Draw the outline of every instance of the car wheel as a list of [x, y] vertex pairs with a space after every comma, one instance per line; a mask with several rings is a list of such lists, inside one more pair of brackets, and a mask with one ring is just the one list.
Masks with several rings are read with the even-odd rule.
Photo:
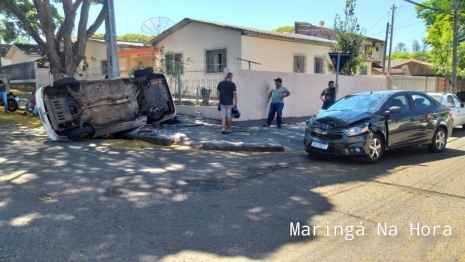
[[153, 73], [154, 71], [153, 67], [147, 67], [143, 69], [138, 69], [134, 71], [134, 77], [136, 77], [136, 78], [144, 75], [148, 75]]
[[88, 127], [78, 128], [73, 130], [69, 133], [68, 137], [70, 140], [86, 138], [90, 138], [93, 136], [94, 132], [94, 131], [93, 127], [87, 126]]
[[368, 155], [366, 156], [365, 161], [372, 164], [380, 161], [383, 155], [384, 151], [384, 144], [382, 138], [377, 134], [373, 134], [373, 136], [371, 139], [369, 148], [370, 150]]
[[59, 79], [53, 82], [53, 86], [56, 88], [65, 87], [63, 86], [69, 85], [71, 90], [74, 92], [78, 92], [80, 88], [79, 83], [74, 77], [64, 77], [66, 78]]
[[447, 137], [445, 129], [441, 127], [439, 127], [435, 132], [433, 137], [432, 142], [428, 147], [430, 151], [434, 153], [438, 153], [444, 151], [445, 148], [447, 143]]
[[12, 97], [8, 97], [7, 99], [8, 107], [8, 111], [13, 112], [15, 112], [18, 108], [18, 104], [16, 100]]

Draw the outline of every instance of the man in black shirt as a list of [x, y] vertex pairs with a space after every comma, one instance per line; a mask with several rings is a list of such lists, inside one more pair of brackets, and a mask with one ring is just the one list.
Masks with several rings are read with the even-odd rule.
[[322, 109], [326, 109], [332, 105], [335, 101], [336, 93], [337, 93], [337, 89], [335, 88], [334, 81], [330, 81], [328, 84], [328, 88], [324, 89], [320, 95], [320, 99], [324, 102], [323, 103]]
[[[232, 115], [231, 111], [233, 107], [237, 107], [237, 100], [236, 85], [232, 81], [233, 73], [228, 73], [224, 81], [220, 82], [217, 87], [217, 95], [221, 109], [222, 133], [224, 134], [232, 132], [231, 128], [232, 120]], [[227, 125], [227, 131], [226, 128], [226, 123]]]

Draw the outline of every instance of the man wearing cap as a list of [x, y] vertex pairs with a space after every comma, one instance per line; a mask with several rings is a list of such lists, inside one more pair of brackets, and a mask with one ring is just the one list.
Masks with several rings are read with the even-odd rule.
[[276, 87], [271, 90], [268, 95], [267, 104], [269, 103], [271, 97], [271, 105], [270, 103], [268, 118], [266, 124], [262, 126], [265, 127], [270, 127], [271, 124], [276, 113], [277, 115], [277, 124], [278, 128], [281, 128], [282, 122], [282, 112], [284, 105], [284, 98], [288, 97], [291, 93], [290, 92], [286, 87], [282, 86], [282, 79], [280, 78], [276, 78], [278, 79], [274, 79]]
[[[232, 113], [231, 111], [233, 107], [237, 107], [237, 100], [236, 85], [232, 81], [233, 75], [232, 73], [228, 73], [224, 81], [220, 82], [217, 87], [217, 95], [221, 109], [222, 133], [224, 134], [232, 132], [231, 128], [232, 120]], [[227, 125], [227, 130], [225, 129]]]

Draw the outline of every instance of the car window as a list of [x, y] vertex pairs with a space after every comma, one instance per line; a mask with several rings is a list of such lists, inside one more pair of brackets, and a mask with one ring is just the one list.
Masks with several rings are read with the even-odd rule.
[[416, 108], [419, 109], [426, 107], [428, 107], [434, 105], [434, 103], [427, 97], [423, 95], [415, 94], [413, 94], [412, 97], [413, 100]]
[[448, 95], [447, 98], [447, 106], [450, 107], [456, 107], [456, 106], [453, 99], [451, 95]]
[[387, 94], [371, 93], [366, 94], [355, 94], [349, 95], [341, 99], [327, 109], [330, 110], [337, 110], [335, 111], [344, 110], [364, 110], [373, 111], [379, 108], [383, 104], [387, 97]]
[[452, 96], [453, 99], [455, 103], [456, 108], [457, 107], [461, 107], [462, 102], [461, 101], [457, 96], [453, 95]]
[[410, 104], [406, 95], [399, 95], [394, 97], [387, 103], [386, 110], [394, 106], [397, 106], [402, 108], [402, 111], [409, 111], [410, 109]]

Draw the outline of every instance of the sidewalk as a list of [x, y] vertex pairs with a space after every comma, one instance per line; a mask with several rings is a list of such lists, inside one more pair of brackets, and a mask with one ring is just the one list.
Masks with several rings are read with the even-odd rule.
[[278, 129], [274, 122], [271, 127], [267, 128], [262, 127], [266, 120], [234, 122], [232, 128], [233, 132], [229, 134], [221, 134], [221, 121], [208, 119], [198, 120], [191, 116], [183, 115], [179, 115], [182, 123], [171, 125], [164, 125], [160, 128], [151, 128], [145, 127], [125, 133], [127, 137], [165, 146], [176, 145], [183, 145], [198, 149], [209, 150], [234, 151], [270, 152], [289, 151], [303, 151], [303, 140], [306, 118], [287, 118], [283, 119], [282, 129]]

